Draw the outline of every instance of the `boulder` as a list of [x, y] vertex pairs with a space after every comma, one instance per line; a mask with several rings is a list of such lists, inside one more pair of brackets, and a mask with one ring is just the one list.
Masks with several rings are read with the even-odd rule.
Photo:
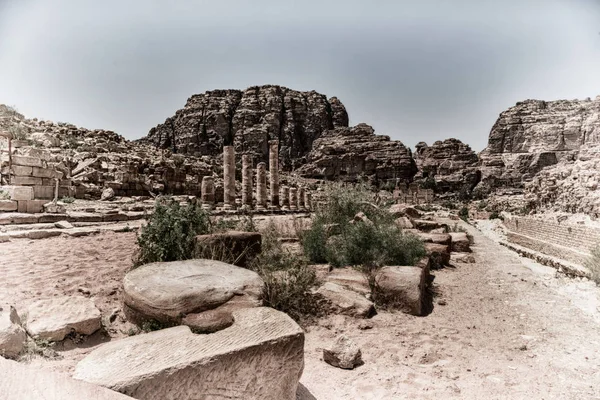
[[451, 232], [450, 235], [452, 237], [451, 248], [452, 252], [471, 252], [470, 245], [470, 241], [466, 233], [462, 232]]
[[428, 314], [431, 309], [431, 295], [429, 290], [430, 274], [428, 263], [426, 262], [419, 266], [388, 266], [381, 268], [377, 277], [377, 289], [386, 302], [392, 307], [413, 315], [420, 316]]
[[432, 263], [432, 268], [434, 269], [449, 265], [450, 259], [450, 253], [448, 250], [448, 246], [446, 245], [434, 243], [424, 243], [427, 254], [430, 258]]
[[24, 316], [26, 330], [32, 338], [53, 341], [61, 341], [69, 334], [73, 332], [84, 335], [90, 335], [101, 328], [101, 313], [95, 306], [93, 300], [80, 296], [65, 296], [61, 297], [55, 297], [36, 301], [28, 307]]
[[414, 227], [413, 223], [411, 221], [408, 217], [400, 217], [396, 219], [395, 222], [400, 228], [405, 229], [413, 229]]
[[412, 220], [414, 227], [421, 231], [423, 231], [428, 232], [434, 229], [445, 227], [446, 226], [435, 221], [426, 220], [422, 219], [414, 219]]
[[108, 389], [70, 378], [65, 375], [14, 361], [4, 359], [0, 356], [0, 399], [13, 400], [126, 400], [132, 400], [132, 398]]
[[365, 274], [351, 267], [346, 267], [344, 268], [334, 268], [327, 276], [325, 280], [350, 289], [355, 292], [367, 295], [371, 293], [370, 287]]
[[434, 233], [416, 232], [417, 236], [425, 243], [433, 243], [442, 244], [448, 246], [449, 251], [451, 243], [452, 242], [452, 238], [450, 234], [442, 233]]
[[345, 335], [340, 335], [330, 347], [323, 349], [323, 360], [332, 366], [344, 369], [352, 369], [363, 364], [361, 350], [354, 342]]
[[230, 312], [235, 309], [261, 306], [264, 283], [257, 273], [252, 271], [219, 261], [202, 259], [155, 263], [144, 265], [126, 274], [123, 281], [123, 297], [125, 315], [132, 321], [138, 324], [153, 320], [165, 324], [180, 324], [182, 318], [189, 314], [197, 314], [205, 311], [218, 309]]
[[332, 282], [325, 282], [316, 292], [331, 301], [333, 307], [340, 313], [356, 317], [367, 318], [375, 314], [375, 309], [374, 304], [363, 295]]
[[235, 323], [227, 329], [207, 335], [194, 335], [187, 326], [174, 327], [107, 343], [89, 353], [75, 368], [74, 378], [112, 389], [139, 399], [150, 400], [235, 399], [294, 400], [303, 369], [304, 347], [304, 332], [287, 314], [268, 308], [261, 307], [237, 310], [233, 314]]
[[262, 236], [260, 232], [227, 231], [228, 232], [202, 235], [196, 236], [196, 252], [199, 258], [211, 258], [215, 251], [220, 254], [224, 254], [226, 258], [230, 259], [232, 264], [242, 267], [247, 267], [254, 257], [261, 252], [262, 244]]
[[100, 199], [102, 201], [109, 201], [114, 199], [115, 197], [115, 192], [113, 188], [109, 187], [103, 190]]
[[14, 306], [0, 305], [0, 357], [12, 358], [17, 357], [23, 349], [27, 338], [26, 332], [21, 325], [21, 321]]
[[418, 219], [422, 217], [423, 213], [411, 206], [406, 204], [392, 204], [388, 210], [389, 213], [393, 216], [398, 218], [401, 217], [408, 217], [414, 219]]

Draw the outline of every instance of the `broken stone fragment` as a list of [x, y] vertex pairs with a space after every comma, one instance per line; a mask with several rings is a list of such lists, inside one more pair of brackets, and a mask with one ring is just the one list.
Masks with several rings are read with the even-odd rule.
[[21, 325], [21, 321], [14, 306], [4, 305], [0, 305], [0, 356], [8, 358], [13, 358], [18, 356], [24, 347], [27, 336], [25, 331]]
[[360, 348], [350, 339], [344, 335], [340, 335], [329, 348], [323, 349], [323, 360], [332, 366], [344, 369], [352, 369], [363, 364], [362, 359], [362, 354]]

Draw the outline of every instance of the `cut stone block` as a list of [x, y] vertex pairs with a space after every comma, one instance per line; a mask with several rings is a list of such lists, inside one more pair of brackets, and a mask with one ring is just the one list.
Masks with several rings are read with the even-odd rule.
[[26, 212], [29, 213], [42, 213], [44, 209], [44, 206], [47, 202], [47, 200], [30, 200], [26, 202]]
[[0, 225], [19, 224], [33, 224], [39, 222], [39, 216], [23, 213], [9, 213], [7, 214], [0, 214]]
[[229, 232], [202, 235], [196, 236], [196, 250], [199, 257], [204, 257], [209, 258], [212, 251], [224, 251], [226, 255], [231, 257], [231, 260], [235, 260], [234, 264], [241, 267], [246, 267], [256, 255], [261, 252], [262, 244], [262, 234], [257, 232], [227, 231]]
[[416, 266], [388, 266], [381, 269], [377, 277], [378, 290], [380, 290], [386, 301], [393, 307], [410, 314], [419, 316], [426, 315], [431, 309], [431, 296], [428, 289], [430, 277], [430, 272], [426, 263], [424, 267]]
[[350, 267], [345, 268], [336, 268], [327, 275], [326, 280], [328, 282], [332, 282], [350, 289], [358, 293], [365, 294], [370, 294], [371, 292], [368, 282], [365, 275], [359, 271]]
[[466, 233], [462, 232], [452, 232], [450, 234], [452, 238], [452, 243], [451, 247], [453, 252], [471, 252], [470, 246], [470, 242]]
[[14, 306], [4, 305], [0, 305], [0, 357], [12, 358], [17, 357], [24, 347], [27, 336], [25, 331], [21, 325], [21, 321]]
[[304, 332], [287, 314], [268, 308], [259, 307], [234, 311], [235, 323], [227, 329], [208, 335], [194, 335], [187, 326], [174, 327], [107, 343], [90, 353], [76, 366], [74, 378], [109, 388], [139, 399], [149, 400], [234, 399], [289, 400], [295, 399], [299, 379], [303, 370]]
[[0, 200], [0, 212], [13, 212], [18, 210], [18, 203], [17, 201], [9, 200]]
[[43, 199], [50, 200], [54, 199], [55, 191], [55, 187], [53, 186], [41, 186], [37, 185], [33, 187], [34, 193], [34, 197], [37, 199]]
[[403, 229], [410, 229], [414, 228], [414, 226], [410, 219], [407, 217], [400, 217], [395, 220], [395, 221], [398, 226]]
[[123, 296], [125, 313], [130, 320], [138, 324], [153, 320], [167, 324], [180, 324], [182, 318], [189, 314], [196, 314], [207, 310], [224, 309], [230, 312], [235, 309], [247, 307], [256, 307], [262, 305], [264, 283], [260, 276], [255, 272], [222, 262], [213, 260], [196, 259], [183, 261], [153, 263], [142, 266], [126, 274], [123, 281], [124, 291]]
[[427, 253], [427, 254], [431, 259], [432, 264], [432, 268], [441, 268], [442, 266], [449, 265], [450, 259], [450, 252], [448, 251], [448, 247], [449, 246], [435, 243], [424, 243]]
[[447, 246], [447, 251], [450, 251], [450, 245], [453, 238], [448, 234], [430, 233], [418, 232], [416, 236], [419, 236], [423, 242], [428, 243], [433, 243], [442, 244]]
[[327, 282], [319, 288], [317, 292], [329, 300], [330, 300], [334, 308], [337, 308], [340, 313], [352, 316], [367, 318], [375, 314], [375, 309], [374, 304], [363, 295], [332, 282]]
[[452, 264], [457, 263], [474, 263], [476, 262], [475, 258], [471, 253], [467, 253], [455, 252], [456, 253], [451, 253], [451, 262]]
[[66, 375], [36, 368], [32, 366], [0, 358], [0, 399], [23, 400], [132, 400], [132, 398], [108, 389], [70, 378]]
[[23, 166], [14, 165], [11, 167], [12, 173], [13, 175], [24, 176], [31, 176], [32, 174], [33, 167]]
[[62, 178], [63, 174], [60, 172], [53, 169], [47, 168], [32, 167], [32, 170], [31, 175], [35, 177], [46, 178], [58, 179]]
[[419, 230], [428, 232], [434, 229], [447, 226], [445, 224], [441, 224], [435, 221], [426, 220], [420, 219], [414, 219], [416, 220], [412, 220], [414, 226]]
[[15, 184], [16, 185], [24, 185], [31, 186], [42, 185], [42, 178], [38, 178], [30, 176], [12, 176], [11, 179], [11, 183]]
[[19, 201], [24, 200], [32, 200], [34, 197], [34, 193], [32, 187], [22, 186], [0, 186], [0, 190], [9, 194], [11, 200]]
[[39, 158], [26, 156], [12, 155], [12, 164], [15, 166], [20, 166], [39, 167], [43, 167], [43, 163], [42, 159]]
[[24, 318], [27, 332], [34, 338], [44, 339], [51, 341], [60, 341], [73, 331], [80, 334], [89, 335], [101, 328], [101, 313], [95, 306], [93, 300], [80, 296], [63, 296], [39, 300], [30, 305]]
[[27, 213], [27, 202], [29, 202], [24, 200], [22, 201], [18, 201], [17, 204], [18, 202], [17, 212], [22, 213]]

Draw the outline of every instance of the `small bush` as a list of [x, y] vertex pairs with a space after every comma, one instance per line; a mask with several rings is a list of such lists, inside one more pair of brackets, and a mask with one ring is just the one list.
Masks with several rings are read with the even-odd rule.
[[302, 233], [300, 238], [306, 257], [314, 263], [323, 263], [327, 262], [327, 230], [322, 221], [315, 221], [310, 229]]
[[172, 261], [189, 259], [193, 257], [195, 249], [195, 236], [210, 232], [210, 221], [205, 211], [195, 204], [191, 204], [183, 206], [169, 199], [160, 199], [156, 202], [154, 213], [147, 217], [147, 225], [143, 227], [137, 239], [139, 250], [134, 263], [134, 267], [153, 262]]
[[420, 187], [423, 189], [430, 189], [435, 190], [437, 189], [437, 185], [435, 180], [434, 177], [430, 176], [428, 176], [425, 180], [420, 183]]
[[7, 192], [0, 190], [0, 200], [10, 200], [11, 198], [10, 194]]
[[591, 257], [586, 261], [585, 266], [589, 269], [590, 273], [590, 277], [596, 284], [600, 285], [600, 246], [599, 246], [591, 250]]
[[457, 204], [451, 201], [447, 200], [441, 203], [441, 206], [445, 208], [450, 209], [452, 210], [457, 209]]
[[463, 206], [459, 211], [458, 215], [463, 221], [467, 222], [469, 218], [469, 211], [467, 207], [465, 206]]
[[495, 219], [505, 220], [504, 219], [504, 218], [498, 211], [494, 211], [490, 213], [489, 218], [490, 220]]
[[71, 197], [63, 197], [58, 201], [64, 202], [62, 203], [70, 204], [74, 202], [75, 202], [75, 198]]

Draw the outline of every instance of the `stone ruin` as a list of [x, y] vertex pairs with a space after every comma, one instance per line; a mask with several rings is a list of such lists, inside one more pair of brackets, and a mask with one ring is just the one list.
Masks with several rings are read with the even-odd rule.
[[422, 204], [426, 204], [431, 203], [434, 199], [435, 194], [433, 189], [425, 189], [421, 188], [419, 184], [415, 183], [411, 183], [407, 185], [401, 185], [405, 187], [396, 187], [393, 192], [393, 198], [396, 203], [405, 204], [417, 205]]
[[41, 213], [48, 202], [52, 200], [56, 200], [60, 197], [73, 197], [74, 191], [64, 164], [51, 162], [51, 154], [47, 151], [34, 148], [21, 148], [19, 141], [14, 141], [10, 133], [0, 133], [0, 140], [5, 142], [7, 150], [0, 150], [0, 190], [4, 195], [0, 200], [0, 212]]

